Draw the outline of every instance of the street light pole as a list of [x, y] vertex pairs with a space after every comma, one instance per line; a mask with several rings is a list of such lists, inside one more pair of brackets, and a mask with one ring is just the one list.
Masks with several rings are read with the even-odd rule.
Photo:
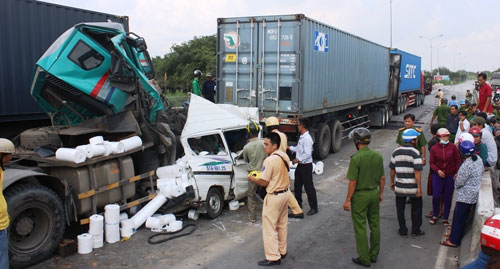
[[390, 4], [390, 48], [392, 48], [392, 0], [389, 0]]
[[433, 52], [432, 40], [436, 38], [442, 37], [445, 35], [441, 34], [440, 35], [432, 37], [419, 36], [419, 38], [424, 38], [430, 41], [430, 68], [431, 66], [430, 74], [431, 72], [431, 77], [433, 76], [432, 61], [432, 50]]

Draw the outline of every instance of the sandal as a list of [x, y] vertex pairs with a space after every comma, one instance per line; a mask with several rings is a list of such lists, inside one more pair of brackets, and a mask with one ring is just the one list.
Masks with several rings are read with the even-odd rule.
[[449, 221], [447, 220], [443, 220], [442, 223], [444, 227], [449, 227], [450, 225]]
[[448, 239], [444, 241], [441, 241], [440, 244], [444, 246], [449, 247], [457, 248], [458, 246], [459, 245], [455, 245], [451, 243], [449, 239]]
[[412, 233], [411, 235], [412, 237], [416, 237], [420, 236], [425, 235], [425, 232], [422, 230], [421, 230], [417, 233]]
[[439, 219], [439, 217], [432, 217], [430, 221], [428, 222], [432, 225], [436, 224], [436, 223]]

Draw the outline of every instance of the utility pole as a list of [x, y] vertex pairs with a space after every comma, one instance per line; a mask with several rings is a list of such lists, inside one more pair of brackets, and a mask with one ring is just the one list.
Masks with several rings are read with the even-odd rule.
[[430, 69], [431, 76], [433, 76], [432, 61], [432, 50], [433, 52], [432, 40], [436, 38], [442, 37], [445, 35], [441, 34], [440, 35], [432, 37], [419, 36], [419, 38], [424, 38], [430, 41], [430, 63], [431, 71]]
[[389, 0], [390, 4], [390, 47], [392, 50], [392, 0]]

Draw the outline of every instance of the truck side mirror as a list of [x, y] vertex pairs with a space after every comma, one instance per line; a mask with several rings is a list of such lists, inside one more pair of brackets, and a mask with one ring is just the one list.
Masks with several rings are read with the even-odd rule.
[[[127, 38], [126, 36], [126, 41], [129, 46], [134, 48], [139, 52], [144, 52], [147, 50], [147, 46], [145, 41], [144, 38], [140, 37], [133, 33], [128, 33]], [[134, 35], [136, 38], [130, 36], [130, 35]]]
[[115, 52], [113, 50], [111, 53], [111, 74], [109, 75], [109, 79], [113, 82], [125, 84], [131, 84], [134, 82], [135, 76], [133, 75], [133, 71], [129, 68], [123, 58]]

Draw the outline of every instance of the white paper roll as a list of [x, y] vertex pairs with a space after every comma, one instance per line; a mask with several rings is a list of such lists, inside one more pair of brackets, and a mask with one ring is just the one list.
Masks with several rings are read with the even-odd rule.
[[117, 204], [109, 204], [104, 207], [105, 211], [104, 215], [106, 224], [118, 224], [120, 221], [120, 206]]
[[126, 152], [142, 146], [142, 142], [141, 138], [137, 136], [133, 136], [133, 137], [125, 139], [120, 141], [123, 144], [125, 151]]
[[181, 177], [183, 172], [183, 168], [181, 166], [177, 165], [170, 165], [168, 166], [160, 167], [156, 170], [156, 174], [158, 177], [159, 178], [172, 178]]
[[321, 167], [323, 170], [324, 166], [324, 163], [322, 161], [318, 161], [316, 164], [316, 167]]
[[160, 228], [163, 226], [160, 218], [156, 217], [148, 217], [147, 221], [146, 222], [145, 227], [150, 229], [155, 228], [159, 229]]
[[292, 168], [295, 169], [297, 167], [298, 163], [294, 164], [293, 163], [291, 160], [289, 163], [289, 168], [292, 169]]
[[118, 154], [123, 153], [125, 152], [125, 148], [123, 144], [124, 143], [118, 142], [108, 142], [111, 144], [112, 148], [113, 154]]
[[188, 218], [193, 220], [197, 220], [199, 218], [199, 214], [196, 210], [192, 209], [190, 210], [189, 210], [188, 214]]
[[153, 215], [167, 200], [165, 196], [160, 193], [152, 200], [131, 218], [134, 222], [134, 229], [138, 229], [147, 219], [149, 217]]
[[111, 143], [107, 141], [103, 141], [105, 142], [101, 145], [104, 146], [105, 150], [104, 156], [108, 156], [112, 154], [113, 154], [113, 147]]
[[177, 220], [172, 222], [166, 227], [168, 228], [166, 228], [168, 232], [174, 232], [178, 231], [182, 229], [182, 221], [177, 221]]
[[110, 224], [106, 223], [105, 226], [105, 234], [106, 242], [109, 243], [114, 243], [119, 241], [120, 239], [120, 234], [119, 225], [118, 223], [114, 224]]
[[163, 215], [159, 217], [161, 221], [162, 225], [163, 226], [167, 225], [176, 220], [176, 218], [174, 214], [165, 214], [167, 215]]
[[122, 229], [128, 229], [126, 230], [130, 229], [130, 230], [134, 229], [135, 225], [134, 224], [134, 220], [132, 219], [124, 219], [126, 220], [121, 220], [120, 223]]
[[128, 219], [128, 214], [124, 212], [125, 213], [121, 213], [119, 216], [120, 221]]
[[104, 218], [103, 216], [98, 214], [95, 214], [90, 217], [89, 232], [90, 234], [94, 235], [103, 234], [104, 230]]
[[55, 155], [56, 159], [75, 163], [83, 163], [86, 159], [86, 152], [81, 149], [64, 148], [60, 148], [56, 151]]
[[102, 145], [104, 142], [104, 140], [102, 136], [96, 136], [89, 139], [89, 144], [92, 145]]
[[316, 164], [314, 163], [312, 163], [312, 167], [313, 165], [312, 169], [312, 173], [315, 173], [316, 168]]
[[290, 169], [289, 173], [288, 173], [290, 181], [291, 180], [295, 180], [295, 169]]
[[93, 249], [95, 249], [103, 247], [104, 243], [104, 234], [102, 233], [100, 234], [92, 234], [93, 244]]
[[87, 233], [84, 233], [77, 236], [78, 246], [78, 253], [81, 254], [88, 254], [92, 252], [93, 248], [93, 239], [91, 234]]
[[229, 202], [229, 206], [230, 210], [238, 210], [239, 208], [239, 202], [237, 200], [233, 200]]
[[323, 174], [323, 168], [321, 167], [316, 167], [316, 170], [315, 168], [314, 172], [316, 175], [320, 175]]
[[87, 157], [89, 158], [93, 158], [105, 155], [106, 149], [103, 145], [90, 145], [88, 146], [87, 147]]
[[125, 229], [121, 228], [120, 231], [121, 237], [128, 238], [126, 237], [131, 237], [133, 234], [133, 229]]
[[171, 184], [176, 182], [175, 178], [159, 178], [157, 181], [157, 188], [161, 190], [163, 188], [167, 187]]

